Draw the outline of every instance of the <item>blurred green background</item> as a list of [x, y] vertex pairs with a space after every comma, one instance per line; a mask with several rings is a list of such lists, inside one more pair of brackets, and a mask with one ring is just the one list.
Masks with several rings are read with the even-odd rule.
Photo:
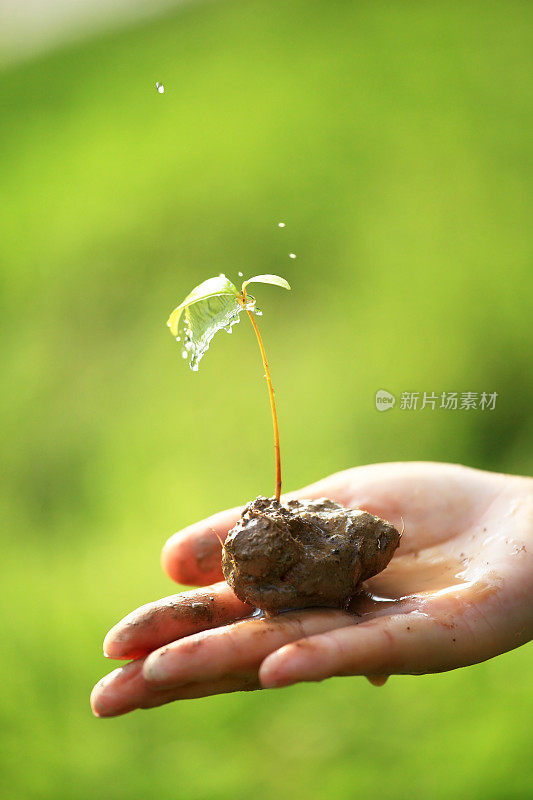
[[[178, 7], [160, 18], [106, 33], [1, 70], [0, 207], [1, 313], [4, 389], [2, 395], [3, 637], [0, 752], [5, 798], [293, 798], [524, 798], [531, 795], [529, 647], [484, 664], [439, 676], [393, 678], [380, 691], [358, 678], [187, 702], [111, 720], [94, 720], [87, 705], [91, 686], [111, 665], [100, 656], [103, 633], [131, 608], [175, 590], [159, 568], [159, 550], [169, 533], [201, 517], [273, 490], [271, 423], [256, 341], [247, 323], [218, 336], [196, 375], [189, 371], [165, 327], [168, 313], [196, 283], [215, 274], [278, 272], [290, 280], [294, 291], [255, 287], [279, 406], [285, 490], [353, 465], [381, 460], [432, 459], [527, 475], [533, 468], [530, 190], [532, 6], [522, 2], [358, 3], [311, 0], [221, 0]], [[497, 391], [495, 411], [375, 411], [374, 393], [381, 388], [391, 391]]]

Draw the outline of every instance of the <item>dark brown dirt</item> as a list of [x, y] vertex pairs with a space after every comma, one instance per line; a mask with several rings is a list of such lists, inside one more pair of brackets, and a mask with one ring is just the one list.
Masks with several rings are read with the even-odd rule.
[[227, 535], [222, 554], [222, 567], [225, 578], [239, 599], [271, 613], [292, 609], [317, 606], [345, 607], [361, 582], [384, 570], [399, 544], [401, 535], [391, 524], [362, 510], [349, 510], [326, 498], [315, 500], [290, 500], [281, 505], [274, 499], [260, 496], [246, 505], [239, 521]]
[[205, 602], [193, 602], [185, 604], [181, 604], [176, 610], [174, 616], [181, 620], [186, 620], [192, 622], [211, 622], [213, 619], [213, 610], [209, 602], [203, 603]]

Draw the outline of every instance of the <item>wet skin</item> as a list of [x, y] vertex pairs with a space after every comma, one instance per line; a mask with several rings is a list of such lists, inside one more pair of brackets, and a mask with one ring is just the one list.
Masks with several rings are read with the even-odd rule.
[[338, 675], [361, 675], [381, 686], [390, 674], [420, 674], [450, 670], [482, 661], [526, 643], [532, 637], [533, 543], [533, 479], [480, 471], [457, 465], [417, 462], [366, 465], [338, 473], [285, 497], [315, 498], [326, 496], [349, 508], [362, 508], [405, 529], [399, 548], [386, 570], [368, 581], [347, 610], [311, 609], [271, 617], [251, 616], [254, 609], [239, 601], [222, 579], [219, 536], [222, 540], [240, 516], [240, 508], [226, 510], [173, 535], [162, 550], [162, 566], [179, 583], [202, 586], [146, 605], [132, 612], [109, 631], [104, 642], [105, 656], [131, 661], [103, 678], [94, 688], [90, 700], [96, 716], [115, 716], [139, 708], [149, 708], [176, 700], [234, 691], [280, 687], [300, 681], [318, 681]]

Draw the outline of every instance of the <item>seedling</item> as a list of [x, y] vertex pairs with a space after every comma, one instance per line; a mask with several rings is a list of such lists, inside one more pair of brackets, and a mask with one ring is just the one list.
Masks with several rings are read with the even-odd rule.
[[195, 372], [216, 331], [223, 329], [230, 334], [242, 311], [246, 311], [257, 337], [269, 393], [274, 433], [275, 467], [275, 494], [273, 498], [259, 497], [246, 505], [239, 520], [222, 544], [222, 569], [226, 580], [241, 600], [273, 614], [286, 609], [313, 606], [345, 607], [362, 582], [384, 569], [398, 545], [401, 536], [391, 524], [364, 511], [346, 509], [329, 499], [281, 501], [281, 470], [278, 423], [274, 392], [265, 350], [255, 317], [262, 314], [257, 310], [255, 298], [246, 290], [250, 283], [266, 283], [290, 289], [288, 282], [279, 276], [266, 274], [245, 280], [240, 290], [224, 275], [209, 279], [197, 286], [171, 314], [167, 323], [173, 336], [182, 344], [182, 354]]
[[224, 274], [208, 279], [197, 286], [171, 314], [167, 322], [172, 334], [182, 345], [182, 354], [185, 359], [189, 359], [191, 370], [197, 371], [201, 359], [207, 350], [216, 332], [223, 329], [230, 333], [234, 324], [240, 321], [240, 313], [244, 310], [248, 315], [255, 332], [259, 346], [268, 388], [273, 423], [275, 462], [275, 498], [279, 503], [281, 490], [281, 466], [278, 422], [274, 391], [264, 345], [254, 315], [261, 316], [261, 312], [257, 310], [255, 297], [247, 292], [247, 286], [251, 283], [264, 283], [279, 286], [290, 290], [290, 285], [284, 278], [270, 274], [257, 275], [244, 281], [240, 292], [236, 287]]

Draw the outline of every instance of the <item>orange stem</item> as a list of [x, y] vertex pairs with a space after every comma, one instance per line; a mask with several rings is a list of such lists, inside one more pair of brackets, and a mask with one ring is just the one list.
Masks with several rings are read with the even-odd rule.
[[265, 377], [267, 382], [271, 407], [274, 433], [275, 465], [275, 479], [276, 483], [275, 498], [279, 503], [281, 491], [281, 473], [280, 450], [278, 421], [273, 387], [266, 355], [261, 336], [252, 311], [246, 309], [254, 329], [259, 345], [265, 372]]

